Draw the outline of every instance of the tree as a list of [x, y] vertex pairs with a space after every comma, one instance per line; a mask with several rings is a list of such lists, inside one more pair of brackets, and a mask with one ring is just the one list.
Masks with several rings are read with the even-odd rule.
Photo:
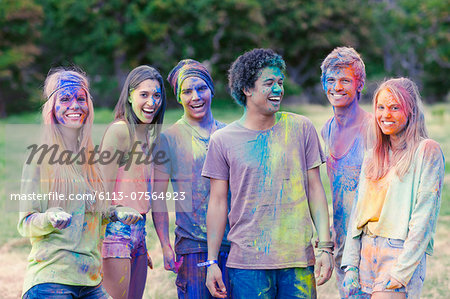
[[[0, 117], [5, 117], [7, 114], [7, 109], [12, 110], [23, 109], [26, 105], [26, 100], [30, 94], [30, 89], [27, 84], [31, 81], [36, 74], [32, 66], [36, 58], [40, 53], [39, 48], [35, 43], [39, 35], [38, 27], [42, 20], [43, 14], [41, 7], [32, 0], [1, 0], [0, 5], [0, 88]], [[17, 99], [23, 99], [18, 102]]]

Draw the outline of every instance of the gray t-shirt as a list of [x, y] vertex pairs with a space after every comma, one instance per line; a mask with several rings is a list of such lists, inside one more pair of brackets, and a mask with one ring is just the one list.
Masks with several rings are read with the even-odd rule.
[[202, 176], [229, 181], [231, 193], [231, 207], [228, 216], [230, 227], [228, 238], [231, 244], [227, 267], [247, 269], [276, 269], [314, 265], [315, 260], [311, 240], [313, 233], [312, 224], [307, 197], [307, 171], [320, 165], [325, 161], [317, 134], [311, 122], [306, 117], [286, 112], [276, 113], [277, 122], [270, 130], [256, 131], [246, 128], [237, 121], [213, 134], [203, 169]]
[[[179, 254], [185, 254], [203, 252], [207, 252], [206, 219], [207, 208], [209, 200], [210, 190], [210, 183], [209, 179], [202, 177], [201, 173], [207, 150], [209, 139], [203, 139], [182, 119], [181, 119], [161, 134], [161, 138], [156, 151], [164, 151], [169, 160], [165, 163], [154, 166], [160, 171], [169, 174], [174, 192], [184, 192], [185, 200], [180, 200], [176, 201], [175, 253]], [[222, 244], [221, 251], [229, 251], [229, 243], [226, 239], [228, 228], [228, 224]], [[224, 123], [216, 121], [213, 127], [213, 132], [224, 127]]]

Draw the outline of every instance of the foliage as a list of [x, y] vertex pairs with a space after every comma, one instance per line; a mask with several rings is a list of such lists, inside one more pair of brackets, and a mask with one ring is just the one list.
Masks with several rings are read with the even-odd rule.
[[[180, 59], [193, 58], [205, 63], [212, 71], [218, 98], [226, 98], [227, 71], [232, 62], [242, 53], [255, 47], [270, 47], [282, 54], [287, 63], [287, 74], [291, 84], [289, 91], [299, 92], [316, 101], [320, 72], [320, 63], [334, 47], [346, 45], [355, 47], [363, 56], [369, 80], [390, 76], [409, 76], [422, 87], [427, 99], [443, 101], [448, 93], [449, 45], [449, 9], [446, 1], [434, 0], [319, 0], [315, 1], [305, 0], [195, 0], [127, 0], [0, 0], [0, 88], [0, 103], [13, 103], [16, 96], [11, 91], [21, 91], [20, 97], [34, 110], [36, 105], [29, 105], [30, 100], [37, 97], [37, 89], [52, 66], [77, 64], [90, 75], [96, 105], [112, 107], [117, 100], [119, 90], [129, 70], [141, 64], [150, 64], [158, 68], [164, 77]], [[25, 106], [10, 106], [7, 110], [13, 112]]]

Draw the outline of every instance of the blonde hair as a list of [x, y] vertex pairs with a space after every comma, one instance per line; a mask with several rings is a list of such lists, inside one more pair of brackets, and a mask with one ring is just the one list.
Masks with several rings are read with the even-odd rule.
[[[80, 150], [84, 150], [85, 158], [81, 166], [81, 171], [76, 169], [74, 163], [60, 164], [58, 163], [51, 165], [46, 161], [42, 164], [41, 171], [41, 185], [45, 191], [49, 191], [58, 192], [66, 195], [89, 191], [87, 190], [80, 190], [77, 185], [81, 183], [85, 183], [91, 192], [97, 191], [97, 194], [104, 190], [100, 173], [96, 164], [88, 163], [87, 153], [94, 150], [91, 134], [94, 116], [94, 112], [92, 98], [89, 92], [89, 83], [85, 73], [78, 69], [55, 68], [50, 71], [44, 83], [43, 95], [46, 100], [42, 108], [42, 115], [44, 127], [43, 142], [49, 146], [56, 145], [59, 147], [58, 153], [68, 149], [68, 145], [64, 143], [63, 135], [58, 121], [55, 116], [54, 109], [58, 93], [58, 90], [66, 86], [78, 86], [85, 90], [87, 97], [88, 113], [84, 125], [80, 128], [76, 148], [77, 154]], [[93, 211], [103, 211], [106, 207], [106, 201], [97, 199], [90, 209]], [[65, 208], [67, 200], [53, 200], [49, 202], [49, 206], [57, 206]], [[83, 178], [83, 182], [75, 180], [81, 176]]]
[[[379, 86], [374, 95], [373, 100], [374, 115], [376, 113], [378, 97], [382, 90], [386, 90], [390, 92], [399, 103], [406, 113], [407, 117], [407, 123], [404, 129], [400, 135], [400, 141], [397, 148], [393, 148], [390, 141], [390, 136], [384, 134], [378, 125], [376, 118], [374, 118], [375, 144], [373, 150], [373, 157], [369, 160], [366, 173], [366, 177], [372, 180], [377, 180], [385, 176], [392, 167], [395, 167], [396, 174], [401, 178], [406, 174], [412, 162], [415, 151], [421, 140], [428, 138], [425, 123], [423, 106], [419, 92], [415, 83], [407, 78], [398, 78], [385, 81]], [[391, 149], [392, 157], [388, 156]]]

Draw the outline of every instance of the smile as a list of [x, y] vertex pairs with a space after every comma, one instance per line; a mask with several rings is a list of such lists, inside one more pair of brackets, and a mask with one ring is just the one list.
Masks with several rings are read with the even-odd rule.
[[155, 110], [156, 109], [144, 108], [141, 110], [145, 113], [152, 114]]
[[383, 121], [381, 122], [385, 125], [391, 125], [395, 123], [393, 122], [387, 121]]
[[275, 96], [273, 97], [269, 97], [268, 99], [273, 102], [280, 102], [281, 100], [281, 96]]
[[80, 118], [82, 114], [78, 113], [72, 113], [64, 115], [68, 118], [77, 119], [75, 118]]
[[197, 109], [201, 108], [205, 105], [204, 101], [203, 103], [194, 105], [190, 105], [193, 109]]

